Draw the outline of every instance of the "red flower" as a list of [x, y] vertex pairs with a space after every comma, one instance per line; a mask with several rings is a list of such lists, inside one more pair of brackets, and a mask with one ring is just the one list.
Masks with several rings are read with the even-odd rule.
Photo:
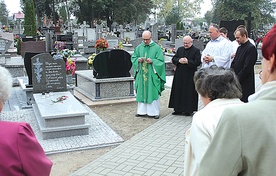
[[108, 48], [108, 42], [103, 38], [96, 40], [96, 43], [95, 48], [104, 50], [104, 49]]
[[66, 63], [66, 70], [67, 74], [72, 74], [73, 76], [76, 70], [76, 58], [73, 60], [72, 60], [69, 58], [67, 58]]

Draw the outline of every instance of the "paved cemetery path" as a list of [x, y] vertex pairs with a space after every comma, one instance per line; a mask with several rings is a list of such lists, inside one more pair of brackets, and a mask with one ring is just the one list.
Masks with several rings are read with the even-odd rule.
[[[176, 116], [169, 114], [169, 115], [155, 123], [148, 128], [104, 155], [75, 172], [70, 175], [73, 176], [111, 176], [124, 175], [135, 176], [133, 175], [156, 176], [165, 175], [174, 176], [183, 175], [185, 140], [185, 132], [191, 125], [192, 118], [188, 116]], [[256, 90], [260, 90], [261, 82], [258, 74], [255, 75], [256, 85]], [[201, 101], [199, 101], [199, 109], [203, 108]]]

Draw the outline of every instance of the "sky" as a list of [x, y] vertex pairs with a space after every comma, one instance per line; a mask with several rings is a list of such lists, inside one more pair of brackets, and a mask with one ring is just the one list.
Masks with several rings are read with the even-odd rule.
[[204, 0], [204, 1], [201, 5], [201, 9], [200, 13], [201, 11], [200, 17], [204, 17], [204, 16], [207, 11], [212, 9], [212, 7], [211, 0]]
[[9, 11], [9, 15], [12, 16], [13, 14], [19, 12], [17, 11], [22, 11], [20, 7], [20, 0], [4, 0], [5, 4], [6, 4], [7, 8]]
[[[20, 0], [4, 0], [5, 3], [7, 7], [7, 9], [10, 11], [9, 14], [11, 17], [13, 13], [17, 13], [18, 11], [22, 11], [20, 7]], [[200, 17], [204, 17], [205, 13], [212, 8], [211, 1], [212, 0], [204, 0], [204, 3], [201, 4], [201, 13]]]

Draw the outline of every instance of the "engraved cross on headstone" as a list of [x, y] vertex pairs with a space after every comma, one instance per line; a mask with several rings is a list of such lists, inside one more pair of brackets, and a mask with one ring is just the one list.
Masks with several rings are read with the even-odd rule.
[[251, 37], [251, 21], [255, 20], [253, 19], [255, 18], [251, 16], [251, 12], [249, 12], [248, 17], [245, 17], [245, 19], [247, 22], [247, 29], [249, 37], [248, 35], [248, 37], [252, 38]]

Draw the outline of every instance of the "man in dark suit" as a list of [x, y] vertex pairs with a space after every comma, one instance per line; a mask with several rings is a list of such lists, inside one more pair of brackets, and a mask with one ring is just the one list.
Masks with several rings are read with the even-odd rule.
[[185, 36], [183, 39], [184, 46], [179, 47], [175, 55], [173, 56], [172, 61], [176, 68], [173, 81], [170, 98], [169, 104], [169, 108], [174, 108], [173, 115], [183, 115], [190, 116], [195, 111], [197, 111], [198, 107], [198, 94], [195, 89], [194, 81], [193, 80], [194, 74], [201, 62], [200, 58], [201, 58], [200, 50], [193, 45], [192, 38], [189, 36]]
[[248, 98], [251, 94], [255, 93], [255, 85], [254, 70], [254, 66], [256, 62], [257, 58], [257, 51], [256, 47], [252, 44], [250, 42], [248, 38], [248, 33], [246, 29], [242, 27], [238, 27], [235, 32], [235, 37], [240, 46], [238, 48], [234, 59], [231, 65], [231, 67], [237, 75], [241, 85], [242, 89], [242, 93], [243, 95], [241, 99], [244, 102], [248, 102]]

